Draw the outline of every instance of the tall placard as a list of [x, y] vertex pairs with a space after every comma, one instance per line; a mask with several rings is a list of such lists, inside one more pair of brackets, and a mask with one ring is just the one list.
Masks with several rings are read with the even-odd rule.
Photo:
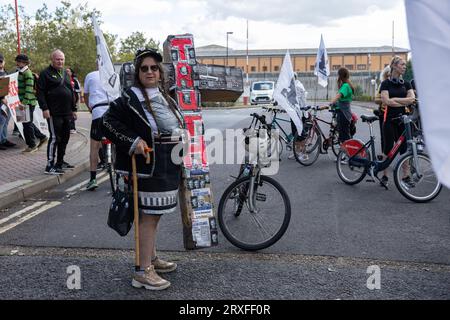
[[206, 146], [204, 138], [203, 121], [200, 105], [201, 96], [198, 87], [198, 83], [195, 79], [194, 73], [197, 66], [195, 55], [193, 36], [189, 34], [169, 36], [164, 43], [164, 51], [163, 55], [165, 64], [172, 64], [175, 78], [171, 88], [183, 113], [188, 134], [189, 152], [183, 159], [183, 177], [180, 192], [180, 205], [183, 224], [183, 241], [186, 249], [195, 249], [211, 247], [218, 244], [218, 233], [209, 172], [209, 166], [206, 154]]

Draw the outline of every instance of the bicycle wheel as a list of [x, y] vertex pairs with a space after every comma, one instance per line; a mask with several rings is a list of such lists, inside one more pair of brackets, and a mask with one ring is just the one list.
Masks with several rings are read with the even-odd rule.
[[426, 154], [422, 153], [417, 155], [417, 163], [415, 163], [413, 155], [410, 152], [400, 158], [394, 170], [394, 180], [397, 188], [403, 196], [412, 201], [420, 203], [431, 201], [439, 194], [442, 189], [442, 186], [434, 173], [430, 159]]
[[294, 156], [297, 162], [305, 166], [309, 166], [313, 164], [318, 158], [320, 153], [320, 146], [322, 143], [322, 139], [320, 133], [313, 127], [308, 133], [307, 137], [302, 141], [296, 143], [298, 136], [297, 132], [294, 138]]
[[339, 151], [336, 162], [337, 173], [342, 181], [347, 184], [352, 185], [356, 184], [362, 181], [366, 175], [366, 170], [364, 165], [358, 166], [350, 165], [349, 157], [345, 151]]
[[333, 153], [337, 158], [340, 151], [340, 149], [339, 134], [337, 130], [335, 130], [332, 137], [332, 142], [331, 146]]
[[289, 197], [280, 184], [270, 177], [264, 176], [260, 176], [260, 182], [255, 184], [254, 201], [257, 211], [251, 212], [249, 208], [248, 199], [250, 177], [244, 177], [233, 182], [225, 191], [220, 200], [218, 211], [218, 217], [219, 225], [224, 235], [232, 244], [241, 249], [251, 251], [264, 249], [269, 247], [278, 241], [283, 235], [287, 229], [290, 221], [291, 213], [291, 209]]

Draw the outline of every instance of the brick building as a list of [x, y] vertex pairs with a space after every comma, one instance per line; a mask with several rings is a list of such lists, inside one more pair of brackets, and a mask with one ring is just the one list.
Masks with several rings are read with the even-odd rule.
[[[327, 48], [331, 72], [336, 71], [343, 66], [353, 72], [380, 72], [387, 64], [388, 66], [393, 55], [392, 47], [386, 46], [380, 47], [362, 47], [340, 48]], [[248, 71], [249, 75], [256, 73], [278, 73], [281, 67], [287, 49], [267, 49], [263, 50], [248, 50]], [[304, 73], [313, 72], [316, 59], [317, 48], [313, 49], [289, 49], [293, 67], [295, 72]], [[227, 48], [219, 45], [210, 45], [196, 48], [197, 59], [200, 63], [207, 64], [212, 64], [227, 65]], [[246, 65], [247, 54], [246, 50], [234, 50], [228, 47], [228, 65], [242, 68], [247, 74]], [[395, 47], [393, 52], [406, 60], [410, 50], [401, 48]]]

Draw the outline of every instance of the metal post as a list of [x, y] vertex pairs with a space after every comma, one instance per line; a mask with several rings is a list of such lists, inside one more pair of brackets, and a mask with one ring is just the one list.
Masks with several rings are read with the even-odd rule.
[[233, 34], [233, 32], [227, 32], [226, 35], [226, 66], [228, 66], [228, 38], [229, 34]]
[[249, 69], [248, 71], [249, 66], [248, 51], [248, 21], [247, 19], [247, 24], [246, 43], [246, 84], [248, 87], [249, 81], [249, 75], [248, 77]]
[[18, 5], [17, 0], [15, 0], [15, 6], [16, 16], [16, 20], [17, 38], [17, 53], [19, 54], [21, 53], [20, 40], [19, 20], [18, 9]]

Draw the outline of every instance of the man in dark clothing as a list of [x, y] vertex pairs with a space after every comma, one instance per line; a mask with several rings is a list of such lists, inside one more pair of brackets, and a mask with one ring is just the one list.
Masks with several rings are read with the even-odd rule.
[[[51, 65], [40, 73], [38, 84], [38, 101], [43, 113], [44, 118], [47, 119], [50, 135], [47, 150], [47, 165], [45, 171], [46, 174], [60, 175], [64, 173], [63, 169], [74, 168], [64, 161], [65, 152], [70, 136], [70, 122], [72, 118], [76, 119], [76, 108], [73, 88], [64, 67], [65, 56], [61, 50], [54, 50], [51, 55]], [[57, 153], [56, 162], [55, 161], [55, 153]]]

